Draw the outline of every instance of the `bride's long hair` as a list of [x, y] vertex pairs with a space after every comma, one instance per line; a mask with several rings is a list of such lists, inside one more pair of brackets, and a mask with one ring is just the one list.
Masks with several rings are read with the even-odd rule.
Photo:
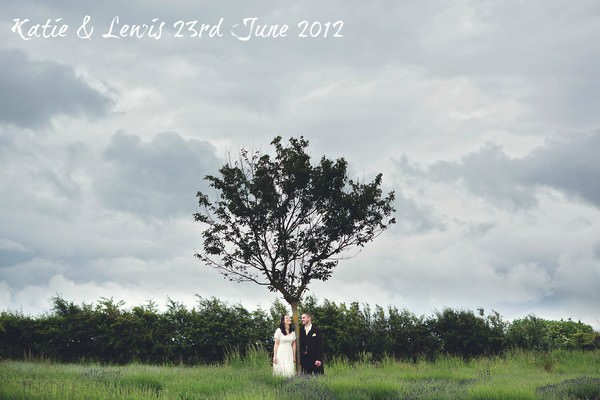
[[[280, 325], [279, 327], [283, 335], [286, 335], [285, 318], [286, 315], [282, 315], [280, 321]], [[294, 330], [294, 328], [293, 323], [290, 323], [289, 330], [290, 335]]]

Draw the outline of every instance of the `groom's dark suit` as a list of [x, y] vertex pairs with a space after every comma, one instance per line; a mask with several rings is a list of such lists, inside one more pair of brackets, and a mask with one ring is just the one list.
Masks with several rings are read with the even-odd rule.
[[323, 374], [324, 372], [323, 364], [322, 363], [320, 367], [315, 366], [315, 361], [318, 360], [323, 363], [323, 339], [321, 331], [314, 325], [312, 325], [311, 329], [307, 334], [304, 327], [300, 327], [300, 337], [301, 359], [302, 372], [306, 374]]

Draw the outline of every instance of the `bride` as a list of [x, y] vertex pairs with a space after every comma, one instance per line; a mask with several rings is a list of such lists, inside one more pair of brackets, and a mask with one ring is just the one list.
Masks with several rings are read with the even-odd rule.
[[289, 377], [295, 375], [296, 347], [296, 336], [292, 326], [289, 315], [282, 315], [279, 328], [275, 331], [274, 338], [273, 373], [276, 375]]

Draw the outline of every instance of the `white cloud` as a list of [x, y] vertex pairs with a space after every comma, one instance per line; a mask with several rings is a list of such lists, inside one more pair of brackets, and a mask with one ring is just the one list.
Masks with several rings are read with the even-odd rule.
[[514, 1], [398, 2], [382, 0], [372, 4], [249, 2], [234, 9], [227, 4], [209, 5], [109, 1], [85, 6], [67, 0], [43, 4], [29, 0], [1, 4], [0, 14], [43, 20], [57, 14], [74, 26], [89, 12], [100, 30], [117, 14], [125, 21], [140, 23], [153, 19], [198, 18], [210, 23], [224, 17], [228, 23], [251, 14], [270, 21], [293, 23], [299, 19], [344, 19], [343, 40], [260, 40], [244, 43], [233, 40], [82, 40], [74, 38], [22, 41], [9, 31], [0, 37], [0, 61], [7, 73], [0, 80], [2, 110], [0, 119], [0, 300], [8, 306], [34, 312], [48, 310], [48, 298], [60, 291], [66, 299], [91, 302], [103, 296], [138, 304], [151, 297], [161, 303], [167, 296], [193, 304], [195, 293], [251, 305], [276, 298], [259, 286], [231, 284], [192, 257], [201, 244], [200, 227], [192, 221], [196, 191], [203, 188], [202, 175], [215, 171], [227, 154], [245, 146], [266, 150], [273, 136], [305, 135], [311, 142], [312, 156], [346, 157], [354, 176], [367, 177], [383, 171], [386, 190], [397, 189], [398, 224], [355, 258], [342, 263], [329, 281], [312, 285], [319, 298], [395, 305], [425, 314], [445, 306], [495, 309], [510, 318], [534, 313], [553, 318], [580, 318], [597, 325], [594, 307], [598, 303], [599, 215], [598, 109], [598, 4], [592, 0], [565, 5], [563, 1]]

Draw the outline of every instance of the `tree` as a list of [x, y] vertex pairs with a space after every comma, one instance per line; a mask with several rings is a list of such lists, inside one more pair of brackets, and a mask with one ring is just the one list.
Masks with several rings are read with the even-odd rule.
[[271, 142], [275, 149], [275, 157], [242, 149], [236, 161], [230, 161], [220, 168], [218, 176], [210, 175], [204, 177], [220, 196], [212, 202], [205, 193], [198, 192], [197, 196], [201, 212], [194, 214], [195, 220], [203, 224], [203, 251], [194, 255], [232, 281], [242, 282], [247, 281], [266, 286], [269, 290], [279, 292], [292, 308], [294, 324], [298, 333], [298, 305], [312, 280], [327, 280], [340, 259], [349, 258], [348, 250], [362, 246], [371, 241], [394, 223], [393, 212], [394, 191], [384, 197], [381, 189], [382, 175], [378, 174], [372, 182], [364, 183], [348, 179], [346, 159], [331, 160], [323, 156], [316, 165], [312, 165], [306, 151], [309, 142], [302, 137], [289, 139], [289, 145], [285, 147], [280, 136]]

